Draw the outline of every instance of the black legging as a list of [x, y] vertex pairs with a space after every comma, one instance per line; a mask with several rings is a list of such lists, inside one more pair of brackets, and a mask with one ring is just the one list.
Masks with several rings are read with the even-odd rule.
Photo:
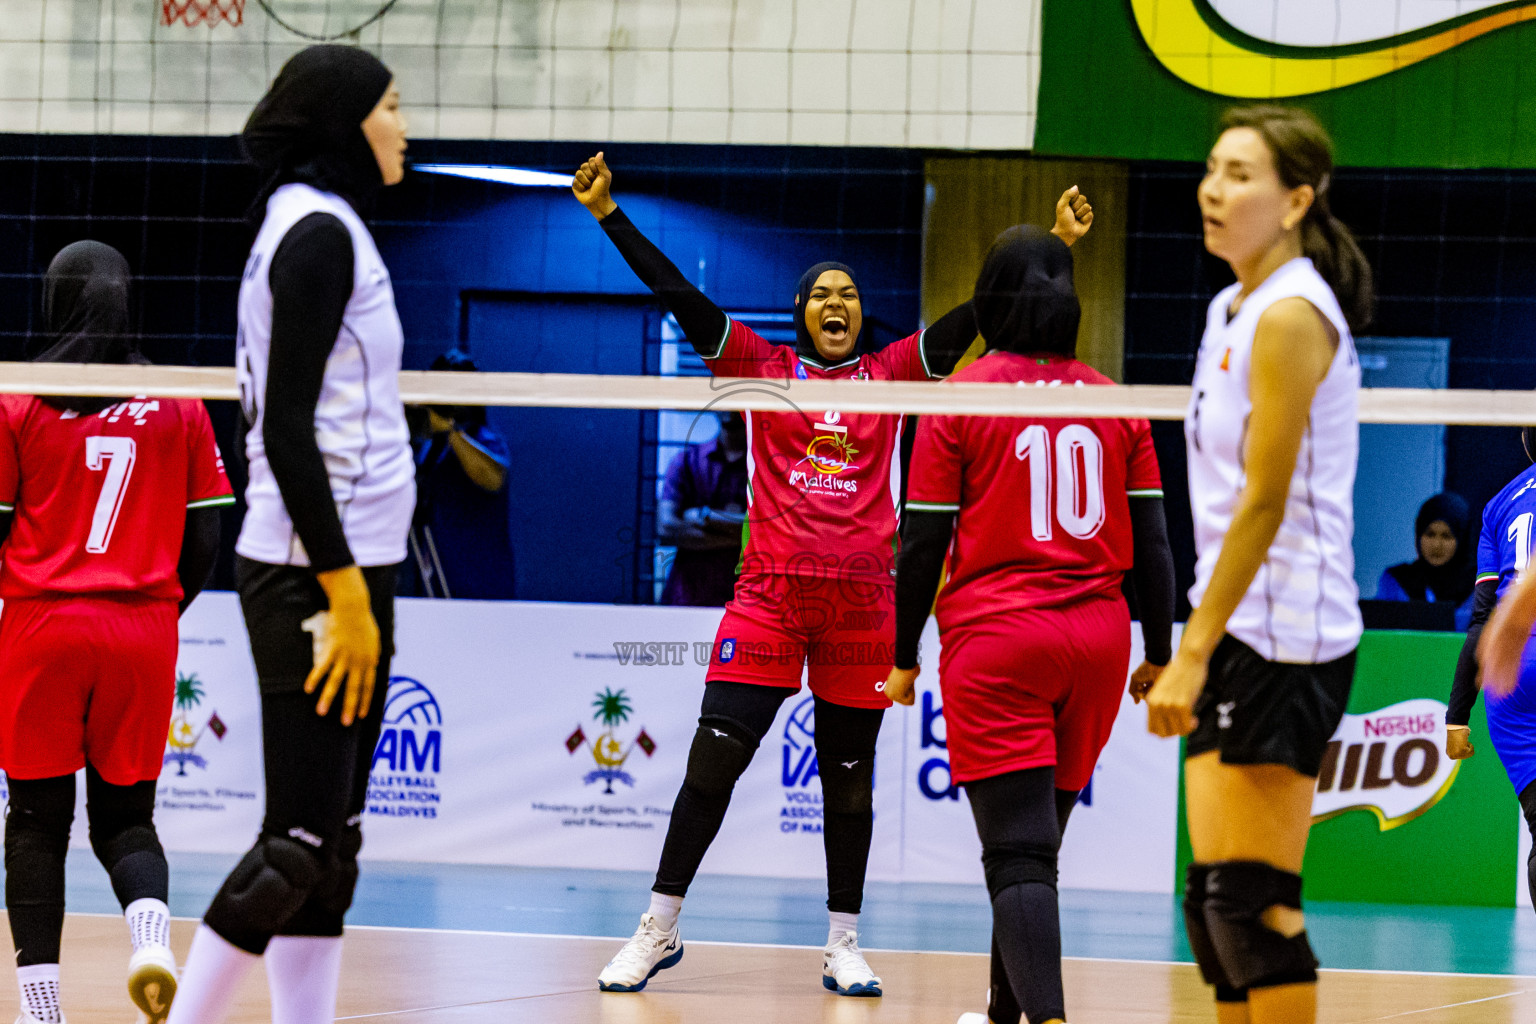
[[[1519, 800], [1531, 835], [1536, 839], [1536, 782], [1531, 782], [1519, 793]], [[1528, 857], [1527, 867], [1528, 885], [1533, 904], [1536, 904], [1536, 847]]]
[[[65, 904], [65, 859], [74, 812], [76, 785], [74, 774], [36, 780], [10, 779], [5, 834], [5, 896], [18, 966], [59, 963]], [[92, 849], [110, 876], [115, 895], [124, 909], [138, 899], [168, 899], [168, 870], [165, 855], [153, 826], [156, 780], [121, 786], [106, 782], [93, 766], [86, 766], [88, 820]]]
[[362, 844], [361, 824], [372, 758], [381, 729], [386, 684], [381, 676], [367, 717], [346, 728], [339, 723], [340, 698], [325, 719], [315, 714], [315, 696], [303, 693], [263, 694], [261, 698], [266, 797], [262, 836], [287, 836], [291, 829], [299, 828], [319, 839], [322, 878], [297, 911], [273, 932], [251, 927], [222, 887], [205, 914], [205, 923], [231, 943], [252, 953], [263, 953], [272, 935], [341, 936], [344, 916], [351, 902], [357, 878], [357, 856]]
[[224, 882], [205, 915], [203, 922], [234, 946], [261, 955], [273, 935], [339, 936], [355, 890], [370, 769], [382, 726], [393, 648], [395, 566], [363, 568], [382, 643], [369, 714], [343, 727], [340, 695], [323, 719], [314, 711], [318, 697], [292, 685], [296, 680], [271, 669], [292, 661], [306, 671], [313, 660], [309, 636], [295, 625], [324, 605], [323, 596], [308, 569], [245, 563], [241, 595], [259, 674], [266, 663], [270, 675], [260, 678], [266, 803], [260, 840], [300, 833], [318, 861], [319, 877], [296, 911], [276, 927], [256, 923], [240, 889], [244, 883], [239, 866]]
[[992, 975], [988, 1015], [995, 1024], [1014, 1024], [1021, 1018], [1020, 1006], [1032, 1024], [1064, 1016], [1059, 915], [1056, 881], [1056, 858], [1064, 828], [1078, 794], [1054, 789], [1054, 770], [1050, 766], [1013, 772], [965, 784], [983, 850], [983, 863], [993, 908]]
[[[994, 927], [990, 956], [990, 977], [988, 1011], [987, 1015], [991, 1024], [1019, 1024], [1023, 1016], [1019, 1003], [1010, 984]], [[1070, 816], [1080, 796], [1080, 791], [1056, 789], [1054, 793], [1059, 834], [1063, 836]]]
[[[705, 687], [700, 719], [685, 778], [674, 805], [653, 890], [666, 895], [684, 897], [723, 821], [734, 784], [769, 730], [782, 703], [799, 692], [793, 689], [715, 680]], [[827, 865], [829, 911], [860, 912], [873, 826], [872, 790], [873, 762], [883, 710], [840, 706], [816, 697], [814, 740], [823, 793], [823, 834]], [[712, 746], [723, 733], [735, 744]]]

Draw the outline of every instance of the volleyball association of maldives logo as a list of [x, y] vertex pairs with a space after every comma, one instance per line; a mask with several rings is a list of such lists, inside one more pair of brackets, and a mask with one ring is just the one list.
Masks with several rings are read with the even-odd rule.
[[201, 725], [194, 725], [195, 718], [201, 717], [198, 711], [206, 692], [196, 673], [185, 674], [178, 672], [176, 677], [173, 714], [170, 725], [163, 765], [176, 764], [178, 776], [186, 776], [188, 765], [207, 770], [207, 760], [196, 750], [207, 734], [212, 733], [216, 741], [221, 742], [229, 729], [214, 710]]
[[1454, 4], [1405, 4], [1400, 0], [1287, 0], [1281, 5], [1272, 0], [1130, 0], [1138, 30], [1156, 59], [1178, 78], [1203, 91], [1237, 98], [1272, 99], [1332, 91], [1392, 73], [1440, 54], [1480, 36], [1536, 19], [1536, 0], [1461, 0]]
[[427, 686], [417, 679], [403, 675], [390, 677], [386, 694], [382, 728], [373, 759], [373, 771], [380, 771], [385, 766], [392, 772], [437, 773], [441, 771], [443, 715], [440, 704]]
[[636, 780], [624, 769], [631, 755], [638, 748], [648, 759], [654, 754], [657, 745], [643, 727], [626, 745], [619, 735], [619, 728], [627, 723], [634, 710], [624, 689], [616, 691], [606, 688], [594, 696], [592, 718], [602, 724], [603, 730], [594, 738], [588, 738], [581, 723], [566, 739], [565, 744], [569, 755], [586, 746], [594, 760], [595, 767], [584, 776], [584, 785], [604, 782], [604, 794], [612, 794], [614, 781], [633, 787]]
[[1371, 812], [1377, 818], [1380, 831], [1395, 829], [1427, 813], [1449, 793], [1460, 771], [1460, 763], [1445, 755], [1438, 744], [1447, 705], [1429, 698], [1415, 698], [1361, 715], [1346, 715], [1325, 750], [1313, 802], [1313, 821], [1318, 822], [1355, 810]]

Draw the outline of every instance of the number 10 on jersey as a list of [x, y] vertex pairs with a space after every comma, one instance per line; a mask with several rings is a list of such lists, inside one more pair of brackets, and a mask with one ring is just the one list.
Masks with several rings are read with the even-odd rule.
[[1032, 535], [1036, 540], [1047, 541], [1053, 537], [1053, 518], [1072, 537], [1083, 540], [1094, 537], [1105, 522], [1102, 442], [1092, 430], [1081, 424], [1067, 424], [1057, 433], [1053, 447], [1048, 427], [1034, 423], [1021, 431], [1015, 439], [1015, 458], [1027, 463], [1030, 477], [1030, 506]]

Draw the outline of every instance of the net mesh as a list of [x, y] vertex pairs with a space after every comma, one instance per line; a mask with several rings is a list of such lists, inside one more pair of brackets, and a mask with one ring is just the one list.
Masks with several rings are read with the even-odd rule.
[[190, 134], [232, 134], [288, 56], [314, 40], [359, 44], [382, 57], [396, 73], [418, 137], [592, 139], [700, 143], [950, 147], [1018, 150], [1032, 146], [1040, 54], [1041, 0], [913, 0], [890, 4], [865, 0], [714, 0], [702, 3], [656, 0], [255, 0], [151, 0], [159, 17], [148, 16], [142, 0], [13, 0], [0, 31], [0, 131]]
[[161, 24], [167, 26], [181, 24], [190, 28], [205, 24], [211, 27], [224, 22], [236, 27], [242, 25], [244, 20], [245, 0], [161, 0]]

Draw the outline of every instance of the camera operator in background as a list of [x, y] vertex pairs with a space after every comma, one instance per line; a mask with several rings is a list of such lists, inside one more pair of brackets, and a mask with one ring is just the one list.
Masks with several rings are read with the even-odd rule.
[[[506, 481], [510, 461], [507, 443], [501, 433], [489, 424], [484, 406], [424, 406], [411, 409], [411, 424], [417, 450], [417, 503], [409, 539], [409, 556], [401, 571], [401, 596], [483, 599], [512, 599], [515, 595], [515, 562], [508, 532]], [[477, 367], [468, 354], [455, 349], [438, 356], [429, 368], [434, 371], [477, 372]]]
[[741, 551], [746, 504], [746, 423], [740, 412], [720, 412], [718, 435], [709, 441], [690, 444], [674, 458], [667, 471], [657, 512], [658, 538], [662, 544], [675, 545], [677, 552], [659, 603], [669, 605], [722, 606], [732, 598]]

